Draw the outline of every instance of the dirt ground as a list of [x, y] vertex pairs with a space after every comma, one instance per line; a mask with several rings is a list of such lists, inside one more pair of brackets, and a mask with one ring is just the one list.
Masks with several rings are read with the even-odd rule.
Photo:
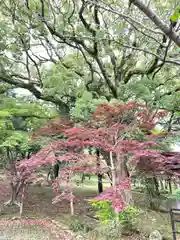
[[[35, 239], [37, 240], [42, 239], [48, 239], [52, 240], [57, 239], [69, 239], [73, 238], [68, 229], [70, 227], [71, 221], [69, 209], [69, 204], [66, 200], [57, 204], [52, 205], [52, 199], [54, 195], [50, 186], [30, 186], [28, 192], [28, 198], [24, 205], [24, 217], [26, 218], [43, 220], [46, 227], [42, 227], [43, 224], [41, 224], [35, 228], [33, 225], [29, 228], [21, 223], [21, 228], [18, 228], [18, 232], [16, 224], [13, 228], [5, 226], [1, 228], [0, 232], [2, 237], [8, 234], [8, 240], [15, 239], [19, 240], [24, 239], [24, 240]], [[119, 239], [126, 240], [139, 240], [148, 239], [148, 235], [154, 230], [157, 230], [165, 236], [167, 240], [171, 240], [172, 239], [170, 219], [168, 214], [161, 213], [149, 211], [144, 211], [137, 222], [139, 231], [142, 232], [142, 235], [136, 235], [124, 237]], [[75, 205], [75, 211], [76, 219], [88, 225], [91, 230], [97, 225], [97, 220], [94, 220], [92, 210], [88, 203], [87, 199], [96, 196], [97, 192], [96, 187], [96, 178], [93, 185], [93, 180], [90, 181], [86, 180], [84, 184], [80, 186], [75, 186], [74, 191], [76, 193], [77, 199]], [[0, 226], [3, 220], [19, 216], [19, 209], [16, 207], [7, 207], [0, 215]], [[1, 178], [0, 190], [2, 194], [1, 195], [0, 202], [1, 204], [8, 199], [8, 187], [6, 182]], [[61, 235], [61, 237], [54, 236], [48, 228], [48, 224], [49, 220], [54, 222], [58, 224], [58, 228], [54, 232], [58, 231]], [[136, 204], [142, 206], [144, 200], [141, 194], [135, 193], [134, 195]], [[3, 240], [7, 240], [6, 238], [2, 239]]]
[[[51, 228], [52, 227], [50, 223], [46, 221], [43, 222], [39, 221], [32, 221], [31, 224], [29, 220], [9, 220], [5, 221], [1, 220], [0, 223], [1, 227], [0, 228], [0, 239], [5, 240], [31, 240], [29, 239], [36, 240], [41, 240], [39, 239], [48, 240], [57, 240], [58, 236], [54, 233], [53, 232]], [[63, 231], [62, 233], [62, 231], [58, 233], [60, 237], [61, 235], [61, 239], [70, 239], [68, 235]]]

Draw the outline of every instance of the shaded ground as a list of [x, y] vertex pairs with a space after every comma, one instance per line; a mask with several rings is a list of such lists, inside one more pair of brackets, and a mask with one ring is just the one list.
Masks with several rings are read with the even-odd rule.
[[1, 227], [0, 232], [0, 239], [5, 240], [41, 240], [41, 239], [45, 240], [49, 240], [56, 239], [51, 233], [50, 231], [45, 230], [40, 227], [36, 226], [13, 226], [9, 227], [5, 226], [6, 227]]
[[42, 240], [40, 239], [47, 240], [60, 240], [58, 239], [67, 240], [71, 240], [72, 238], [71, 234], [67, 231], [63, 229], [62, 230], [55, 224], [50, 221], [46, 220], [24, 219], [20, 219], [22, 220], [1, 220], [0, 223], [0, 239], [3, 240]]
[[[24, 215], [30, 217], [45, 219], [49, 218], [54, 220], [61, 224], [65, 224], [71, 227], [72, 220], [71, 220], [69, 212], [69, 203], [65, 201], [54, 205], [52, 205], [52, 201], [53, 193], [51, 187], [47, 186], [33, 186], [29, 188], [29, 195], [28, 199], [25, 203], [24, 208]], [[135, 235], [122, 238], [122, 240], [139, 240], [148, 239], [148, 235], [154, 230], [160, 231], [166, 238], [170, 240], [172, 239], [170, 219], [169, 214], [150, 211], [144, 211], [142, 215], [139, 218], [137, 222], [138, 229], [147, 236], [145, 238]], [[93, 219], [93, 214], [89, 205], [88, 204], [87, 199], [91, 198], [97, 194], [96, 185], [97, 180], [94, 178], [90, 181], [85, 179], [85, 183], [81, 186], [75, 186], [75, 192], [77, 196], [77, 202], [75, 203], [75, 207], [76, 219], [86, 225], [91, 229], [96, 226], [96, 220]], [[50, 233], [45, 233], [40, 227], [35, 230], [33, 227], [29, 230], [25, 228], [23, 229], [24, 234], [30, 234], [28, 238], [23, 238], [24, 240], [29, 239], [40, 239], [37, 237], [46, 234], [41, 239], [54, 239]], [[18, 208], [14, 207], [9, 207], [1, 214], [0, 219], [6, 219], [7, 217], [18, 216], [19, 214]], [[142, 193], [134, 193], [135, 202], [137, 206], [145, 207], [145, 200]], [[21, 232], [17, 232], [17, 236], [22, 234], [21, 230], [18, 230]], [[4, 194], [4, 197], [1, 202], [8, 198]], [[10, 231], [11, 235], [14, 234]], [[20, 240], [22, 238], [16, 238]], [[11, 238], [7, 239], [11, 240]]]

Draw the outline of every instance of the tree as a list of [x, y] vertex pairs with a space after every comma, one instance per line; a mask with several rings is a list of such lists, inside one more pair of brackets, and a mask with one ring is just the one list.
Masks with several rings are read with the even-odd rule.
[[[150, 134], [150, 132], [155, 126], [159, 118], [162, 118], [167, 115], [167, 111], [158, 111], [150, 110], [144, 105], [140, 105], [134, 102], [131, 102], [127, 104], [102, 104], [98, 107], [93, 115], [93, 118], [79, 127], [71, 127], [71, 125], [66, 126], [63, 122], [55, 127], [53, 132], [57, 133], [62, 132], [67, 139], [59, 139], [52, 142], [29, 160], [22, 160], [19, 166], [27, 171], [41, 165], [50, 163], [58, 159], [69, 163], [68, 165], [62, 168], [60, 176], [54, 181], [53, 186], [57, 192], [57, 196], [53, 199], [53, 203], [56, 203], [64, 199], [70, 200], [71, 214], [74, 214], [73, 203], [75, 197], [73, 194], [73, 175], [77, 173], [82, 173], [86, 172], [95, 173], [102, 173], [107, 171], [107, 167], [103, 168], [96, 165], [97, 157], [88, 154], [84, 154], [83, 149], [89, 147], [95, 147], [109, 154], [109, 161], [108, 165], [112, 176], [112, 187], [104, 191], [100, 196], [95, 199], [100, 200], [111, 200], [114, 209], [118, 212], [122, 210], [126, 205], [131, 204], [132, 196], [131, 197], [130, 183], [131, 173], [134, 168], [142, 157], [150, 157], [153, 161], [157, 168], [163, 167], [160, 163], [165, 161], [166, 157], [162, 156], [160, 149], [156, 147], [161, 145], [158, 141], [158, 137]], [[66, 182], [66, 188], [61, 192], [59, 188], [62, 182]], [[44, 134], [49, 134], [48, 127], [40, 131]], [[58, 157], [56, 154], [57, 151], [61, 153]], [[52, 127], [50, 132], [52, 135]]]
[[50, 109], [44, 109], [42, 104], [35, 102], [30, 102], [24, 99], [12, 97], [1, 94], [1, 98], [0, 105], [1, 108], [0, 113], [0, 127], [1, 131], [0, 136], [0, 151], [3, 161], [1, 162], [2, 166], [6, 172], [10, 183], [11, 191], [11, 195], [10, 200], [5, 203], [5, 205], [10, 204], [16, 204], [20, 205], [22, 213], [22, 205], [27, 183], [26, 182], [29, 176], [28, 172], [24, 175], [18, 171], [17, 165], [19, 161], [25, 158], [29, 159], [31, 155], [39, 151], [43, 144], [35, 141], [31, 142], [31, 136], [32, 132], [37, 130], [40, 126], [44, 125], [47, 121], [47, 119], [52, 117]]
[[[178, 75], [177, 68], [180, 64], [178, 60], [178, 49], [175, 45], [165, 46], [162, 42], [162, 38], [164, 34], [170, 35], [170, 38], [175, 40], [176, 35], [174, 31], [169, 33], [169, 28], [163, 23], [159, 26], [159, 18], [154, 14], [156, 20], [156, 24], [162, 31], [155, 29], [154, 24], [142, 14], [143, 10], [150, 18], [151, 6], [159, 12], [165, 21], [169, 9], [174, 6], [170, 0], [165, 8], [159, 1], [153, 1], [150, 6], [142, 5], [141, 1], [132, 1], [140, 10], [133, 8], [129, 10], [126, 2], [119, 3], [118, 0], [113, 3], [110, 1], [62, 1], [58, 7], [52, 0], [39, 2], [33, 0], [28, 2], [28, 6], [24, 2], [18, 1], [9, 5], [8, 1], [4, 0], [0, 2], [2, 14], [1, 23], [1, 53], [1, 72], [0, 79], [2, 83], [7, 83], [9, 87], [19, 87], [27, 89], [34, 94], [37, 98], [52, 102], [58, 106], [64, 114], [69, 112], [74, 104], [79, 94], [86, 90], [93, 94], [93, 98], [101, 96], [105, 97], [108, 101], [113, 98], [125, 101], [129, 100], [133, 101], [138, 97], [140, 102], [148, 102], [151, 96], [151, 103], [163, 108], [172, 109], [179, 109], [174, 98], [171, 108], [164, 103], [169, 101], [165, 98], [174, 95], [178, 98], [179, 87], [177, 83]], [[170, 74], [170, 81], [168, 79], [167, 72], [168, 70]], [[157, 82], [153, 79], [157, 77]], [[133, 88], [135, 84], [138, 88]], [[62, 91], [59, 86], [63, 86]], [[172, 84], [172, 75], [174, 79]]]

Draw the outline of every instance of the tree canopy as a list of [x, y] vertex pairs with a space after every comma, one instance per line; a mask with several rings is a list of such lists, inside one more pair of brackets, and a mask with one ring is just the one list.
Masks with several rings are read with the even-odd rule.
[[[76, 188], [80, 186], [87, 173], [90, 181], [91, 177], [97, 179], [97, 189], [99, 194], [95, 199], [93, 191], [91, 204], [99, 212], [97, 216], [105, 222], [111, 219], [116, 229], [118, 223], [125, 226], [126, 230], [129, 223], [133, 226], [132, 219], [136, 212], [133, 193], [135, 189], [134, 179], [138, 181], [150, 208], [156, 209], [155, 200], [167, 195], [167, 183], [169, 187], [169, 193], [173, 192], [171, 184], [179, 181], [180, 174], [179, 153], [172, 151], [172, 145], [179, 143], [180, 105], [180, 87], [179, 83], [180, 65], [180, 36], [180, 5], [174, 0], [165, 1], [159, 0], [28, 0], [0, 0], [0, 160], [0, 168], [7, 177], [4, 183], [8, 188], [1, 192], [8, 191], [9, 199], [3, 206], [16, 204], [20, 207], [20, 217], [23, 212], [23, 204], [31, 190], [37, 193], [40, 188], [33, 190], [38, 181], [42, 181], [45, 186], [52, 185], [53, 192], [49, 193], [48, 187], [44, 188], [45, 193], [50, 194], [54, 204], [64, 200], [70, 204], [71, 215], [75, 215], [74, 205], [77, 198]], [[31, 200], [30, 207], [35, 206]], [[80, 184], [78, 177], [82, 177]]]
[[[165, 4], [160, 1], [145, 2], [137, 0], [133, 0], [130, 9], [127, 1], [93, 1], [89, 0], [53, 1], [11, 1], [1, 0], [0, 5], [1, 16], [0, 23], [1, 27], [0, 38], [0, 61], [1, 65], [0, 72], [0, 83], [6, 83], [6, 89], [2, 86], [1, 93], [8, 88], [19, 87], [29, 90], [36, 98], [51, 102], [57, 105], [63, 113], [68, 113], [75, 104], [76, 100], [82, 97], [84, 91], [91, 92], [93, 98], [103, 97], [108, 100], [117, 99], [124, 101], [135, 100], [154, 106], [171, 110], [179, 111], [179, 87], [178, 83], [179, 69], [179, 42], [178, 33], [168, 27], [170, 20], [170, 12], [175, 6], [174, 1], [169, 1]], [[163, 42], [163, 34], [167, 35], [167, 41]]]

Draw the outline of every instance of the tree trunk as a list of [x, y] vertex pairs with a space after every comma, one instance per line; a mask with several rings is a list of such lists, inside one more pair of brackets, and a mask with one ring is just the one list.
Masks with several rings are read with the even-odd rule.
[[151, 178], [147, 178], [146, 176], [145, 180], [146, 184], [146, 194], [148, 206], [150, 209], [154, 209], [153, 199], [154, 195], [154, 187], [152, 183], [152, 179]]
[[155, 189], [156, 196], [157, 194], [159, 197], [160, 194], [159, 189], [159, 185], [157, 180], [155, 176], [153, 177]]
[[18, 205], [16, 206], [20, 207], [20, 202], [18, 200], [18, 196], [20, 191], [23, 186], [23, 183], [22, 185], [18, 183], [15, 185], [13, 183], [9, 184], [11, 185], [11, 195], [10, 199], [6, 202], [4, 204], [5, 206], [9, 205], [13, 206], [11, 205]]
[[166, 190], [164, 189], [164, 185], [163, 180], [160, 179], [161, 192], [162, 191]]
[[102, 178], [102, 174], [98, 174], [98, 192], [99, 194], [103, 192], [103, 185]]
[[111, 187], [112, 185], [112, 179], [111, 172], [108, 172], [106, 173], [109, 179]]
[[165, 180], [165, 190], [168, 190], [168, 182], [169, 181]]
[[146, 186], [146, 195], [147, 199], [148, 207], [153, 210], [158, 210], [159, 208], [160, 202], [159, 195], [160, 197], [159, 188], [157, 192], [157, 187], [155, 185], [154, 177], [147, 177], [145, 178]]
[[23, 213], [24, 200], [25, 196], [25, 186], [24, 184], [22, 191], [20, 205], [20, 217], [22, 217]]
[[13, 205], [16, 200], [16, 196], [17, 198], [16, 194], [17, 190], [15, 186], [11, 183], [11, 192], [10, 203], [8, 204]]
[[70, 202], [70, 210], [71, 216], [74, 216], [74, 208], [73, 199], [71, 199]]
[[[126, 156], [122, 156], [119, 154], [116, 155], [117, 160], [116, 177], [116, 184], [120, 184], [121, 183], [127, 179], [129, 179], [130, 175], [127, 167], [127, 158]], [[123, 200], [124, 198], [124, 203], [127, 205], [132, 205], [133, 203], [132, 194], [132, 190], [130, 189], [124, 189], [121, 194], [122, 194]]]
[[59, 175], [59, 164], [58, 163], [53, 166], [54, 178], [56, 179]]
[[[99, 194], [103, 192], [103, 186], [102, 177], [102, 173], [101, 175], [98, 171], [97, 178], [98, 176], [98, 192]], [[99, 171], [100, 168], [100, 152], [97, 148], [96, 150], [97, 162], [97, 168]]]
[[[128, 171], [126, 163], [127, 163], [127, 159], [125, 156], [118, 154], [117, 154], [113, 156], [113, 154], [111, 151], [110, 156], [111, 167], [112, 177], [112, 181], [113, 187], [115, 187], [120, 184], [121, 184], [128, 179], [129, 179], [129, 171]], [[133, 203], [132, 196], [132, 192], [130, 188], [128, 189], [122, 189], [119, 193], [119, 195], [121, 195], [122, 200], [126, 206], [134, 204]], [[116, 168], [115, 166], [116, 163]]]
[[81, 183], [84, 183], [85, 177], [84, 173], [83, 172], [81, 179]]
[[171, 179], [168, 179], [169, 190], [172, 195], [172, 190]]

